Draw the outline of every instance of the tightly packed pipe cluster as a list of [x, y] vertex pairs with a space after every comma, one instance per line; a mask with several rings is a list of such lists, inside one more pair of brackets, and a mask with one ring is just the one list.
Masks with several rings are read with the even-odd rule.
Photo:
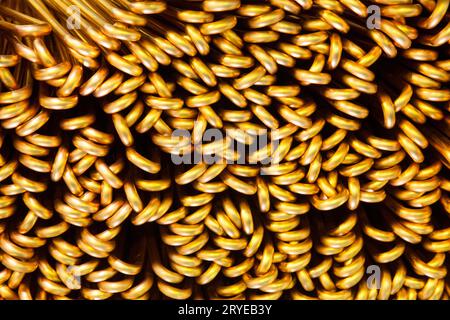
[[[445, 299], [449, 298], [450, 211], [448, 170], [450, 165], [449, 131], [450, 89], [450, 20], [448, 0], [195, 0], [139, 1], [129, 0], [3, 0], [0, 7], [0, 299]], [[237, 153], [228, 147], [236, 142], [248, 147], [263, 129], [269, 131], [269, 142], [237, 164]], [[223, 161], [175, 165], [172, 156], [179, 153], [213, 155]], [[222, 140], [203, 141], [203, 133], [212, 128], [228, 133]], [[178, 129], [189, 131], [191, 137], [174, 136]]]

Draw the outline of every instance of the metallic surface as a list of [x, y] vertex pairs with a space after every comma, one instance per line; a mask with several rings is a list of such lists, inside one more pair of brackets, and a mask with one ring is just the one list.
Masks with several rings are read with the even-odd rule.
[[[450, 27], [449, 0], [276, 0], [264, 1], [230, 0], [146, 1], [124, 0], [2, 0], [0, 10], [0, 299], [424, 299], [448, 299], [450, 294], [449, 258], [450, 248], [450, 205], [449, 201], [450, 135]], [[175, 165], [169, 155], [180, 149], [233, 160], [236, 155], [221, 148], [221, 142], [250, 144], [257, 129], [269, 129], [271, 139], [279, 142], [273, 151], [270, 144], [249, 155], [249, 164], [228, 163]], [[200, 137], [209, 127], [229, 132], [228, 140], [204, 143]], [[380, 8], [380, 28], [368, 29], [369, 5]], [[176, 139], [172, 134], [177, 129], [189, 130], [193, 139]], [[379, 267], [379, 286], [369, 286], [373, 266]], [[263, 164], [269, 153], [272, 163]]]

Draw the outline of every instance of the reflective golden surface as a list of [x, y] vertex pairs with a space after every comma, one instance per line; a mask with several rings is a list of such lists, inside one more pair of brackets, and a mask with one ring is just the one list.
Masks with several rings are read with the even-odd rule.
[[[450, 28], [449, 0], [188, 0], [152, 1], [118, 0], [2, 0], [0, 10], [0, 299], [449, 299], [450, 281], [447, 271], [450, 248], [449, 194]], [[250, 153], [244, 163], [236, 163], [237, 152], [227, 147], [236, 142], [251, 146], [259, 130], [270, 130], [269, 143]], [[180, 151], [215, 157], [221, 162], [176, 165], [170, 156]], [[228, 134], [222, 140], [204, 140], [201, 136], [212, 127]], [[173, 136], [176, 129], [190, 131], [190, 138]], [[376, 28], [369, 27], [380, 12]]]

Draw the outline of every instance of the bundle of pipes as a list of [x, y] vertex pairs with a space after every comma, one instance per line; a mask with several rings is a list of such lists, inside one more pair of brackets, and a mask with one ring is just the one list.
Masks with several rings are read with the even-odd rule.
[[[450, 295], [449, 257], [450, 247], [450, 205], [449, 200], [450, 136], [450, 29], [449, 0], [178, 0], [156, 1], [114, 0], [3, 0], [0, 9], [0, 299], [448, 299]], [[236, 144], [248, 151], [264, 133], [268, 141], [244, 155], [236, 151]], [[196, 161], [174, 162], [178, 155], [200, 155]], [[212, 129], [224, 135], [213, 140], [204, 137]]]

